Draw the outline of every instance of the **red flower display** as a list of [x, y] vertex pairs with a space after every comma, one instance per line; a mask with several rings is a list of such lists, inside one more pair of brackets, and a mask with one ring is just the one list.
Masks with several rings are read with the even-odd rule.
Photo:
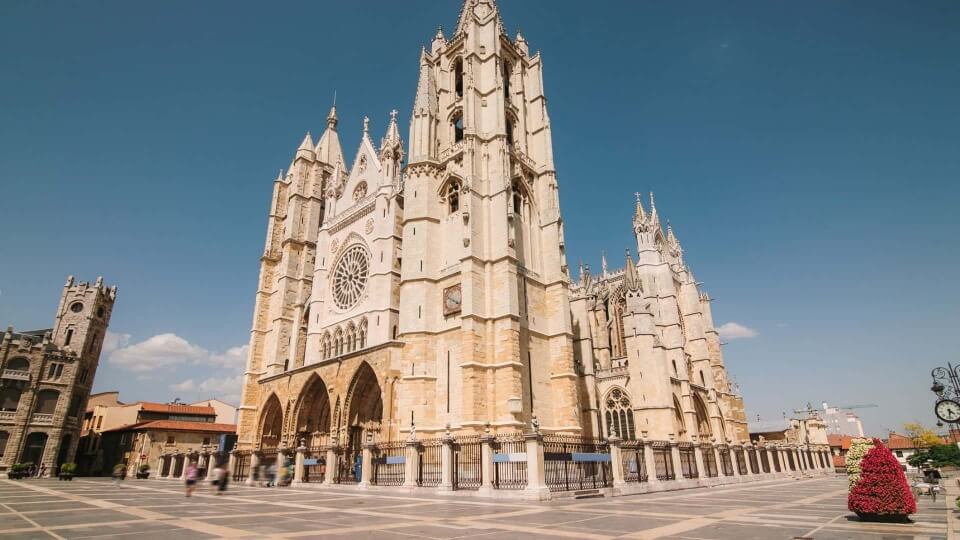
[[879, 518], [903, 518], [917, 511], [915, 500], [903, 471], [891, 451], [878, 440], [874, 439], [874, 448], [870, 449], [861, 462], [861, 478], [848, 494], [848, 509], [855, 512], [862, 518], [874, 517]]

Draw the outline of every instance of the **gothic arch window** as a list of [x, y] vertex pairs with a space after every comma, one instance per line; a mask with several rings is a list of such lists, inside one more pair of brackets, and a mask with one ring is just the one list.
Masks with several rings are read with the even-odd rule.
[[525, 188], [520, 181], [514, 180], [512, 184], [512, 200], [514, 213], [521, 219], [525, 219], [524, 211], [529, 200]]
[[455, 94], [457, 98], [463, 97], [464, 87], [463, 81], [464, 79], [463, 75], [464, 69], [462, 58], [457, 58], [454, 63], [453, 74], [454, 72], [454, 84]]
[[329, 359], [331, 356], [331, 338], [329, 332], [325, 332], [321, 341], [322, 359]]
[[513, 147], [515, 140], [515, 123], [508, 114], [505, 121], [506, 136], [507, 144]]
[[684, 418], [683, 411], [678, 398], [674, 394], [674, 427], [678, 436], [683, 435], [686, 431], [685, 423]]
[[462, 111], [458, 111], [452, 118], [451, 123], [453, 130], [453, 135], [454, 143], [462, 142], [464, 138], [463, 115]]
[[283, 411], [279, 400], [274, 393], [267, 400], [263, 408], [263, 413], [261, 418], [260, 441], [261, 448], [277, 448], [281, 440], [283, 420]]
[[347, 351], [352, 353], [356, 348], [356, 330], [354, 325], [351, 321], [348, 325], [346, 333]]
[[334, 345], [335, 355], [339, 356], [343, 354], [343, 333], [342, 329], [338, 328], [335, 332], [334, 339]]
[[367, 329], [367, 323], [366, 319], [363, 319], [359, 327], [358, 334], [359, 348], [362, 349], [366, 347]]
[[607, 433], [608, 437], [615, 435], [624, 440], [635, 440], [636, 437], [633, 412], [629, 398], [624, 391], [618, 388], [615, 388], [610, 391], [604, 404]]
[[609, 334], [611, 355], [614, 358], [626, 357], [625, 332], [623, 318], [626, 311], [626, 303], [625, 292], [621, 287], [610, 297], [608, 311], [610, 319], [610, 330]]
[[511, 94], [510, 90], [510, 86], [512, 70], [512, 66], [508, 61], [504, 61], [502, 65], [502, 70], [504, 94], [507, 102], [509, 103]]
[[697, 422], [698, 433], [703, 436], [709, 436], [712, 432], [710, 425], [710, 422], [706, 407], [702, 399], [698, 394], [694, 394], [693, 397], [694, 406]]
[[460, 210], [460, 204], [461, 186], [460, 182], [452, 178], [446, 185], [442, 196], [446, 201], [449, 213], [454, 213]]

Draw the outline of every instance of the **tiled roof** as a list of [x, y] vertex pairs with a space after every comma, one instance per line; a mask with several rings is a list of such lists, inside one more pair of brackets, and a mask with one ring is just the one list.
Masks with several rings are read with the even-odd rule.
[[897, 450], [912, 449], [916, 448], [913, 440], [906, 436], [891, 432], [886, 445], [892, 450]]
[[853, 437], [847, 435], [829, 434], [828, 437], [828, 442], [829, 446], [834, 447], [839, 447], [843, 450], [849, 450]]
[[846, 460], [845, 456], [841, 456], [836, 455], [832, 456], [833, 460], [833, 466], [843, 468], [841, 467], [846, 467]]
[[139, 402], [141, 410], [149, 412], [158, 412], [176, 414], [207, 415], [216, 415], [216, 411], [213, 407], [205, 406], [197, 406], [173, 404], [168, 404], [148, 402]]
[[107, 432], [132, 431], [143, 431], [147, 430], [158, 431], [182, 431], [215, 433], [236, 433], [236, 424], [223, 424], [208, 422], [196, 422], [165, 420], [153, 420], [119, 427], [104, 431]]

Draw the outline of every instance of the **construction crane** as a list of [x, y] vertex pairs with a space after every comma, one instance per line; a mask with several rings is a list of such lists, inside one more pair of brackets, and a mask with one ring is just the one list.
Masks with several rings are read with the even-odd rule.
[[822, 408], [815, 408], [808, 401], [806, 409], [802, 409], [794, 410], [794, 413], [799, 414], [808, 413], [806, 414], [823, 413], [830, 409], [845, 410], [850, 410], [868, 408], [875, 408], [879, 406], [875, 404], [861, 404], [842, 406], [829, 406], [825, 401]]

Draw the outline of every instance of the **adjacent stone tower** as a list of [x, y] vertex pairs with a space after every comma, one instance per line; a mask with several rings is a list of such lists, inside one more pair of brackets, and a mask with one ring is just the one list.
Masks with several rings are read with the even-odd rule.
[[52, 473], [56, 465], [73, 461], [78, 440], [82, 416], [98, 366], [99, 358], [116, 297], [117, 287], [106, 288], [101, 277], [93, 284], [76, 282], [71, 275], [64, 286], [52, 329], [17, 333], [12, 327], [7, 329], [0, 344], [0, 451], [3, 455], [0, 466], [4, 469], [15, 463], [32, 463], [38, 466], [46, 466], [48, 473]]
[[496, 428], [522, 428], [536, 415], [544, 429], [580, 432], [581, 424], [572, 351], [567, 269], [549, 120], [543, 88], [542, 62], [539, 54], [531, 56], [522, 34], [512, 40], [506, 35], [496, 4], [492, 0], [466, 0], [450, 40], [439, 29], [429, 49], [421, 51], [419, 80], [410, 129], [410, 161], [405, 171], [399, 338], [404, 342], [400, 410], [411, 410], [411, 422], [428, 431], [450, 424], [458, 428], [479, 428], [489, 422]]

